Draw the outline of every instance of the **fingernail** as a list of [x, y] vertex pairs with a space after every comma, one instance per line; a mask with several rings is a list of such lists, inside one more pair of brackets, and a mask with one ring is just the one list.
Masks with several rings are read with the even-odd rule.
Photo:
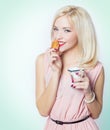
[[74, 82], [74, 80], [71, 74], [71, 79], [73, 84]]
[[56, 48], [53, 50], [58, 51], [58, 49]]
[[70, 86], [73, 87], [73, 84]]
[[72, 79], [72, 83], [74, 83], [74, 79]]
[[76, 73], [76, 75], [79, 75], [79, 73]]

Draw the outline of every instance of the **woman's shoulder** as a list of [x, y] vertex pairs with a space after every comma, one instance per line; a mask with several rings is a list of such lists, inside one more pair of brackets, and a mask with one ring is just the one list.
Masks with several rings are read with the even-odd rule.
[[96, 68], [99, 72], [100, 73], [104, 73], [104, 66], [102, 62], [101, 61], [97, 61], [99, 62], [97, 63]]
[[96, 75], [100, 74], [101, 71], [104, 71], [104, 69], [103, 65], [101, 61], [97, 61], [97, 63], [92, 67], [86, 70], [88, 71], [85, 71], [91, 74]]
[[41, 53], [38, 55], [37, 54], [36, 61], [35, 59], [36, 64], [47, 64], [48, 58], [48, 51], [46, 50], [45, 52]]
[[48, 48], [46, 51], [37, 55], [36, 60], [37, 61], [39, 61], [44, 60], [48, 52]]
[[97, 63], [95, 67], [93, 68], [99, 69], [103, 69], [104, 67], [102, 62], [101, 61], [97, 61]]
[[102, 75], [100, 74], [104, 75], [104, 70], [103, 63], [99, 61], [98, 61], [94, 67], [87, 71], [87, 73], [91, 81], [91, 85], [92, 83], [94, 87], [95, 84], [97, 79], [98, 79], [99, 75]]
[[36, 64], [44, 63], [43, 62], [45, 54], [46, 53], [40, 53], [42, 54], [37, 55], [36, 60], [35, 59]]
[[40, 53], [39, 55], [38, 53], [37, 59], [42, 59], [44, 57], [45, 53]]
[[92, 74], [96, 76], [96, 77], [100, 75], [102, 73], [104, 73], [104, 67], [102, 62], [100, 61], [98, 61], [94, 68], [93, 68], [91, 72], [94, 73]]

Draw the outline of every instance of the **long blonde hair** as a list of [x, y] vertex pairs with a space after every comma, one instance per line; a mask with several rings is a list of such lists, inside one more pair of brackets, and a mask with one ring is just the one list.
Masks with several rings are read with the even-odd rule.
[[[81, 66], [88, 67], [94, 67], [96, 65], [97, 61], [97, 42], [95, 30], [92, 20], [90, 16], [86, 10], [81, 7], [75, 6], [67, 6], [65, 7], [64, 7], [58, 10], [58, 12], [56, 14], [54, 19], [52, 29], [54, 25], [56, 20], [60, 17], [64, 16], [66, 15], [70, 20], [71, 24], [73, 24], [74, 25], [78, 35], [78, 44], [82, 51], [81, 54], [82, 52], [81, 64], [80, 62]], [[53, 34], [53, 32], [51, 32], [51, 37]]]

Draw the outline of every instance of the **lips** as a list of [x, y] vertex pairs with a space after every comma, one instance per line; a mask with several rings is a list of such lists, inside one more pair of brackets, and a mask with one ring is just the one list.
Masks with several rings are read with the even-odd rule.
[[60, 47], [64, 45], [66, 43], [59, 41], [59, 45]]

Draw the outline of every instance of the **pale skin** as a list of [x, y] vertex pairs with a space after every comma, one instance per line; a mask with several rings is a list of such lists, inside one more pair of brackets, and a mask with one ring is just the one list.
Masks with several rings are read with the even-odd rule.
[[[49, 115], [54, 104], [56, 99], [59, 81], [60, 80], [60, 76], [63, 74], [69, 75], [69, 73], [67, 71], [68, 68], [72, 66], [77, 65], [78, 61], [77, 59], [81, 58], [80, 57], [79, 49], [77, 43], [77, 34], [74, 27], [70, 24], [66, 16], [63, 16], [57, 19], [53, 28], [53, 39], [57, 39], [61, 45], [62, 44], [64, 45], [58, 50], [60, 51], [56, 51], [55, 49], [50, 48], [47, 53], [48, 53], [49, 60], [49, 64], [52, 70], [52, 73], [51, 78], [47, 86], [46, 87], [44, 76], [44, 54], [39, 55], [36, 62], [36, 104], [39, 111], [42, 116], [49, 116]], [[102, 68], [100, 75], [99, 75], [94, 88], [94, 92], [96, 96], [95, 100], [92, 103], [88, 104], [87, 105], [92, 117], [94, 118], [98, 118], [102, 109], [103, 100], [103, 96], [104, 76], [104, 69]], [[92, 97], [92, 91], [90, 87], [89, 79], [86, 74], [85, 72], [84, 75], [84, 76], [76, 80], [75, 81], [74, 85], [75, 89], [82, 89], [80, 90], [84, 91], [85, 97], [85, 99], [90, 100]], [[75, 57], [74, 60], [73, 62], [73, 57]]]

